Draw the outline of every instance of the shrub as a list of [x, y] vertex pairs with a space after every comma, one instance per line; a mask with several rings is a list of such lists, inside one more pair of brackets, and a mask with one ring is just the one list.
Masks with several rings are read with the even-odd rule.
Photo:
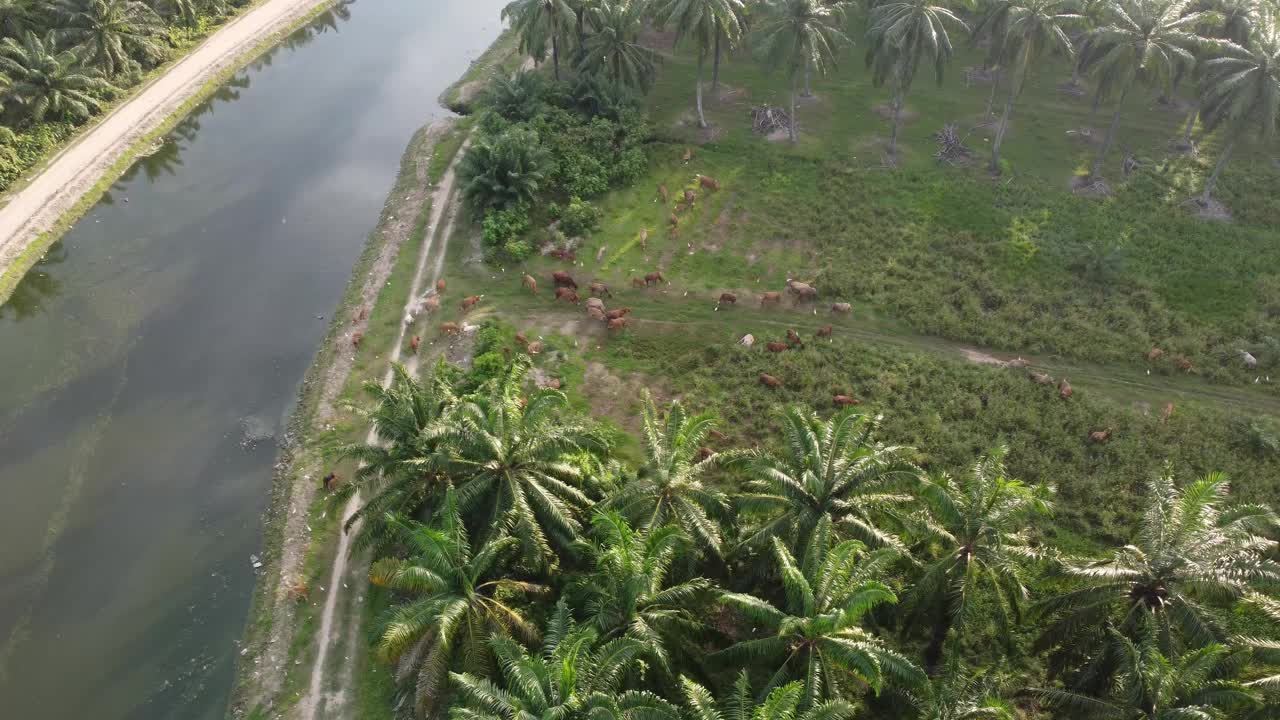
[[507, 242], [503, 249], [504, 254], [509, 261], [518, 262], [523, 261], [529, 257], [534, 253], [534, 249], [532, 245], [529, 241], [522, 239], [518, 239]]
[[488, 84], [481, 102], [507, 121], [527, 121], [539, 113], [543, 104], [544, 83], [538, 73], [522, 69], [509, 76], [497, 76]]
[[493, 209], [486, 212], [483, 222], [483, 245], [487, 248], [502, 247], [524, 234], [530, 228], [530, 220], [528, 214], [528, 205], [522, 202], [508, 208]]
[[589, 202], [573, 197], [568, 205], [564, 210], [560, 222], [560, 230], [569, 237], [585, 237], [598, 227], [603, 213]]

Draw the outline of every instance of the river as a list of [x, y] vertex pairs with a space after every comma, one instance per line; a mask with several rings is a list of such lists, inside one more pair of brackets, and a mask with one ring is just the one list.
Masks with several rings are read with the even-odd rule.
[[498, 34], [501, 0], [365, 0], [327, 13], [244, 70], [175, 129], [155, 153], [139, 161], [27, 276], [0, 315], [0, 707], [9, 718], [151, 718], [212, 720], [223, 716], [255, 575], [249, 557], [259, 550], [278, 436], [306, 370], [398, 169], [399, 158], [414, 130], [442, 112], [435, 99]]

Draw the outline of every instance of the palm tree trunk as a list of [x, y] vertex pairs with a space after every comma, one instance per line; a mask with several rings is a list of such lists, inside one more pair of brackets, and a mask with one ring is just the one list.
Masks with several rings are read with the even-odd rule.
[[896, 151], [899, 129], [902, 106], [904, 105], [904, 101], [899, 93], [895, 92], [892, 100], [893, 108], [892, 123], [889, 152], [891, 156], [896, 156]]
[[1226, 164], [1235, 144], [1235, 137], [1231, 138], [1223, 149], [1212, 173], [1205, 186], [1200, 199], [1200, 204], [1205, 205], [1210, 201], [1212, 191], [1216, 184]]
[[721, 30], [718, 18], [715, 23], [714, 57], [713, 64], [713, 74], [711, 87], [713, 94], [719, 89], [719, 73], [721, 54]]
[[789, 138], [791, 143], [796, 143], [798, 139], [797, 134], [797, 121], [796, 114], [797, 108], [798, 72], [793, 69], [792, 76], [790, 99], [790, 109]]
[[551, 38], [552, 42], [553, 67], [554, 73], [554, 79], [558, 82], [560, 79], [559, 52], [559, 45], [557, 36], [553, 33]]
[[698, 56], [696, 86], [696, 103], [699, 127], [704, 129], [708, 127], [707, 123], [704, 116], [703, 107], [702, 87], [703, 81], [703, 72], [705, 57], [705, 52], [700, 51]]
[[1007, 130], [1014, 103], [1014, 92], [1012, 87], [1006, 102], [992, 147], [991, 172], [996, 173], [1000, 173], [1000, 152]]
[[1097, 113], [1100, 107], [1102, 99], [1101, 88], [1095, 91], [1092, 101], [1090, 113], [1086, 127], [1092, 129], [1095, 124]]
[[806, 63], [804, 70], [804, 84], [803, 97], [812, 97], [811, 82], [811, 67]]
[[931, 676], [935, 675], [942, 660], [945, 643], [953, 622], [953, 618], [950, 612], [949, 603], [944, 601], [933, 626], [929, 642], [924, 652], [924, 668], [927, 674]]
[[991, 117], [993, 113], [994, 100], [999, 86], [1002, 74], [1000, 69], [996, 69], [992, 74], [991, 79], [992, 85], [985, 114], [985, 117]]
[[1091, 168], [1090, 179], [1097, 179], [1100, 175], [1102, 165], [1114, 142], [1117, 132], [1125, 98], [1129, 89], [1127, 86], [1120, 94], [1106, 138], [1095, 159]]
[[1191, 147], [1191, 137], [1195, 122], [1198, 115], [1198, 108], [1192, 110], [1189, 114], [1183, 136], [1183, 145], [1186, 147]]

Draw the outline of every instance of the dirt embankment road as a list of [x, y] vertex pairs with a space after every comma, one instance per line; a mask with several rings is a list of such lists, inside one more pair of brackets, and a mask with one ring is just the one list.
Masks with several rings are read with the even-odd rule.
[[322, 5], [332, 4], [335, 0], [266, 0], [227, 24], [167, 71], [102, 119], [98, 124], [57, 155], [26, 186], [7, 197], [0, 211], [0, 276], [4, 275], [25, 249], [56, 224], [139, 140], [162, 125], [210, 80], [235, 65], [268, 37], [291, 26]]

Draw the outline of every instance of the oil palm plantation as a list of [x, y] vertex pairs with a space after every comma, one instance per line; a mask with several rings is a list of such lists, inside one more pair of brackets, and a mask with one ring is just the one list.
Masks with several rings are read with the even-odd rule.
[[642, 29], [645, 5], [639, 0], [618, 0], [600, 6], [593, 11], [593, 31], [584, 38], [579, 56], [579, 67], [582, 72], [603, 76], [616, 85], [639, 90], [646, 89], [653, 80], [658, 54], [639, 43], [639, 35]]
[[740, 641], [713, 655], [711, 659], [760, 665], [773, 671], [764, 693], [796, 679], [803, 683], [802, 709], [817, 706], [825, 699], [845, 698], [864, 684], [878, 692], [887, 681], [908, 688], [923, 685], [925, 674], [909, 660], [892, 649], [861, 624], [864, 618], [874, 607], [897, 602], [894, 594], [877, 579], [897, 555], [888, 549], [866, 555], [864, 545], [851, 539], [828, 549], [830, 523], [825, 521], [817, 528], [802, 565], [779, 539], [774, 538], [773, 547], [781, 583], [777, 601], [740, 593], [724, 593], [721, 600], [747, 617], [765, 636]]
[[747, 539], [748, 544], [766, 544], [776, 537], [798, 555], [805, 555], [816, 527], [829, 520], [840, 537], [854, 538], [874, 547], [888, 546], [903, 549], [900, 539], [883, 524], [904, 510], [912, 500], [909, 489], [913, 487], [921, 471], [907, 459], [910, 448], [885, 445], [876, 440], [877, 419], [848, 409], [825, 421], [811, 410], [791, 406], [782, 412], [785, 453], [752, 453], [743, 463], [751, 479], [747, 492], [738, 498], [742, 509], [768, 518], [767, 522]]
[[474, 396], [464, 399], [431, 433], [448, 452], [448, 472], [458, 485], [458, 503], [465, 517], [478, 519], [486, 541], [507, 533], [518, 539], [523, 563], [530, 569], [545, 570], [558, 564], [557, 548], [568, 548], [581, 534], [580, 514], [592, 501], [584, 490], [588, 480], [580, 465], [569, 461], [572, 454], [601, 449], [605, 445], [598, 435], [566, 414], [568, 401], [562, 392], [544, 389], [526, 397], [521, 389], [531, 365], [527, 357], [521, 358]]
[[917, 720], [1017, 720], [1019, 716], [1013, 704], [1002, 697], [999, 678], [981, 668], [968, 667], [956, 660], [953, 653], [952, 660], [948, 662], [942, 672], [931, 678], [927, 691], [911, 694], [910, 698]]
[[684, 702], [685, 716], [690, 720], [849, 720], [856, 716], [856, 707], [844, 699], [827, 700], [802, 710], [801, 705], [805, 699], [803, 683], [797, 681], [775, 688], [759, 701], [752, 691], [747, 673], [743, 671], [738, 677], [729, 696], [721, 703], [716, 702], [711, 692], [701, 685], [687, 678], [681, 678], [681, 690]]
[[1123, 658], [1115, 654], [1116, 644], [1110, 641], [1110, 626], [1131, 640], [1144, 638], [1148, 628], [1152, 628], [1162, 654], [1172, 656], [1182, 647], [1204, 647], [1222, 637], [1207, 602], [1238, 598], [1259, 585], [1280, 581], [1280, 564], [1270, 557], [1277, 544], [1262, 534], [1277, 527], [1277, 516], [1266, 506], [1251, 504], [1228, 505], [1229, 483], [1224, 475], [1213, 472], [1178, 489], [1170, 471], [1151, 481], [1145, 498], [1146, 508], [1133, 542], [1115, 550], [1107, 559], [1063, 563], [1066, 575], [1077, 580], [1080, 586], [1038, 603], [1047, 620], [1037, 646], [1058, 648], [1059, 664], [1074, 665], [1082, 655], [1089, 661], [1072, 685], [1097, 690], [1113, 676]]
[[660, 417], [647, 391], [643, 397], [643, 437], [646, 459], [635, 478], [608, 500], [607, 505], [618, 510], [638, 528], [650, 530], [670, 524], [678, 527], [701, 548], [717, 556], [722, 555], [724, 542], [719, 522], [727, 510], [727, 497], [705, 484], [706, 475], [728, 458], [718, 455], [705, 458], [699, 457], [706, 438], [713, 428], [714, 416], [708, 413], [691, 416], [678, 400], [669, 405], [665, 422]]
[[686, 42], [693, 43], [697, 60], [697, 68], [695, 94], [697, 115], [699, 127], [706, 128], [707, 124], [703, 109], [703, 79], [705, 60], [721, 36], [734, 40], [741, 34], [740, 16], [743, 8], [742, 0], [656, 0], [653, 11], [657, 24], [674, 29], [676, 45]]
[[540, 74], [533, 70], [520, 69], [509, 75], [500, 75], [492, 79], [487, 85], [482, 98], [484, 105], [505, 119], [516, 122], [526, 121], [534, 117], [543, 106], [544, 83]]
[[401, 543], [410, 548], [408, 559], [384, 558], [374, 563], [370, 570], [371, 583], [394, 591], [399, 601], [388, 613], [376, 646], [383, 660], [397, 663], [398, 680], [403, 683], [412, 677], [415, 706], [420, 715], [431, 714], [445, 687], [449, 668], [460, 663], [468, 672], [487, 673], [494, 669], [489, 641], [498, 638], [537, 642], [539, 629], [526, 618], [517, 599], [545, 593], [546, 587], [511, 578], [504, 563], [515, 550], [516, 540], [509, 537], [498, 538], [473, 551], [458, 509], [454, 491], [446, 493], [435, 528], [391, 519]]
[[54, 13], [60, 20], [58, 35], [60, 40], [73, 46], [81, 52], [86, 62], [109, 77], [129, 69], [138, 64], [138, 59], [156, 59], [162, 52], [158, 36], [162, 31], [163, 24], [159, 16], [148, 6], [138, 0], [59, 0], [54, 7]]
[[1125, 102], [1133, 88], [1140, 83], [1166, 93], [1175, 77], [1194, 68], [1195, 58], [1191, 49], [1202, 41], [1194, 30], [1204, 19], [1204, 13], [1188, 12], [1191, 0], [1117, 0], [1108, 7], [1106, 24], [1092, 31], [1081, 59], [1082, 67], [1097, 78], [1100, 97], [1116, 97], [1114, 113], [1106, 136], [1091, 166], [1090, 178], [1099, 178], [1106, 157], [1115, 142]]
[[942, 83], [945, 69], [954, 51], [947, 24], [967, 29], [967, 25], [946, 7], [926, 0], [891, 0], [875, 5], [871, 11], [866, 34], [868, 45], [866, 61], [872, 72], [873, 85], [880, 88], [887, 82], [891, 88], [892, 124], [889, 153], [896, 154], [901, 112], [921, 62], [926, 61], [931, 66], [938, 85]]
[[998, 44], [1000, 55], [999, 64], [1010, 69], [1008, 94], [992, 146], [991, 171], [1000, 171], [1000, 153], [1008, 128], [1015, 102], [1020, 95], [1031, 72], [1041, 65], [1046, 55], [1056, 52], [1068, 58], [1074, 58], [1074, 47], [1066, 31], [1074, 24], [1083, 20], [1081, 16], [1072, 11], [1077, 4], [1073, 0], [1015, 0], [1004, 4], [998, 24], [1001, 34]]
[[1026, 532], [1033, 520], [1049, 514], [1052, 488], [1026, 485], [1006, 475], [1004, 461], [1007, 452], [1002, 447], [983, 456], [969, 473], [957, 479], [945, 474], [933, 474], [920, 485], [919, 493], [928, 508], [929, 519], [917, 533], [926, 538], [922, 550], [934, 558], [911, 586], [904, 599], [906, 626], [927, 624], [933, 629], [925, 654], [925, 666], [932, 671], [941, 661], [948, 633], [968, 630], [980, 604], [997, 620], [1001, 637], [1007, 637], [1028, 597], [1026, 560], [1039, 556]]
[[21, 37], [27, 30], [34, 30], [40, 25], [41, 17], [45, 10], [37, 0], [0, 0], [0, 37]]
[[47, 117], [84, 119], [101, 106], [96, 94], [115, 90], [112, 85], [100, 77], [95, 70], [83, 67], [78, 56], [73, 52], [59, 49], [51, 33], [42, 38], [28, 31], [20, 42], [12, 38], [5, 38], [0, 44], [0, 73], [9, 78], [8, 96], [16, 102], [27, 119], [38, 123]]
[[501, 685], [484, 676], [471, 673], [452, 673], [451, 678], [460, 698], [450, 710], [452, 720], [680, 720], [679, 710], [674, 705], [647, 691], [619, 690], [623, 678], [636, 670], [644, 649], [641, 643], [629, 638], [618, 638], [601, 643], [592, 627], [576, 625], [566, 604], [561, 602], [547, 625], [541, 650], [531, 653], [513, 640], [501, 638], [491, 640], [492, 651], [498, 658], [503, 681]]
[[1208, 130], [1224, 129], [1225, 135], [1217, 162], [1201, 193], [1200, 203], [1206, 204], [1238, 140], [1252, 130], [1266, 144], [1274, 138], [1280, 115], [1280, 28], [1273, 10], [1259, 8], [1257, 22], [1248, 46], [1229, 45], [1223, 55], [1205, 62], [1201, 86], [1201, 119]]
[[503, 208], [523, 202], [532, 202], [545, 183], [551, 159], [534, 131], [521, 128], [510, 128], [496, 135], [482, 135], [467, 148], [459, 164], [458, 172], [463, 195], [472, 209]]
[[605, 640], [620, 636], [634, 639], [645, 646], [647, 655], [669, 679], [674, 678], [673, 669], [678, 665], [688, 668], [702, 650], [694, 641], [703, 628], [696, 614], [697, 606], [708, 597], [713, 585], [703, 577], [674, 583], [670, 576], [672, 564], [679, 554], [688, 550], [689, 539], [675, 526], [664, 526], [647, 531], [635, 530], [616, 512], [606, 512], [595, 515], [593, 526], [599, 539], [591, 554], [595, 565], [593, 572], [583, 577], [578, 591], [590, 622]]
[[843, 6], [829, 4], [816, 0], [768, 0], [763, 6], [764, 19], [759, 23], [758, 44], [766, 62], [773, 68], [786, 68], [790, 86], [790, 117], [789, 138], [793, 143], [798, 140], [796, 112], [800, 78], [806, 73], [815, 72], [821, 75], [834, 66], [840, 49], [853, 43], [840, 28], [844, 20]]
[[570, 29], [576, 17], [574, 9], [567, 0], [512, 0], [501, 12], [502, 20], [509, 21], [520, 42], [520, 50], [538, 61], [545, 59], [549, 45], [552, 57], [554, 78], [560, 80], [560, 59], [568, 41]]

